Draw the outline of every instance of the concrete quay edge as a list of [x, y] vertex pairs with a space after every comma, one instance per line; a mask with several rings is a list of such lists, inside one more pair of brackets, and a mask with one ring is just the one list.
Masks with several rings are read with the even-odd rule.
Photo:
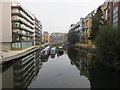
[[33, 52], [40, 49], [40, 47], [33, 47], [35, 48], [31, 48], [27, 50], [26, 50], [23, 52], [10, 56], [3, 58], [2, 59], [1, 61], [0, 59], [0, 64], [2, 64], [9, 61], [19, 58]]

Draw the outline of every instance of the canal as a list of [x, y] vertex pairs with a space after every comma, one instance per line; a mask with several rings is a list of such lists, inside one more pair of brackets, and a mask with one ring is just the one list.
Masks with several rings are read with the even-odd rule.
[[58, 55], [53, 56], [49, 55], [43, 58], [40, 55], [40, 50], [37, 51], [25, 56], [11, 62], [5, 63], [2, 66], [2, 87], [5, 88], [119, 88], [120, 86], [120, 73], [117, 71], [110, 69], [109, 69], [104, 66], [99, 62], [94, 54], [83, 50], [80, 50], [74, 47], [69, 47], [68, 50], [65, 50], [63, 55], [58, 56]]

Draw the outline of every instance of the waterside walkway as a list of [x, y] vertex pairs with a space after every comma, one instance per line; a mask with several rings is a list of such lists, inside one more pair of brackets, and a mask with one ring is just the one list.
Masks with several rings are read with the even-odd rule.
[[26, 48], [28, 49], [14, 51], [12, 50], [5, 51], [0, 51], [1, 52], [2, 52], [3, 56], [4, 57], [0, 57], [0, 64], [4, 63], [5, 62], [11, 61], [12, 60], [23, 56], [35, 51], [39, 49], [41, 49], [41, 48], [37, 46], [32, 46], [34, 47]]

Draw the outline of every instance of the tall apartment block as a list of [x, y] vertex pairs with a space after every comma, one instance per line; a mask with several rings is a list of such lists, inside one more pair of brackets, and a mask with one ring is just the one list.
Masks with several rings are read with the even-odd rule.
[[2, 49], [12, 49], [10, 48], [15, 49], [13, 48], [17, 49], [21, 49], [30, 47], [35, 45], [39, 45], [41, 42], [42, 37], [41, 39], [42, 26], [41, 23], [34, 15], [35, 14], [33, 14], [24, 8], [20, 4], [15, 1], [3, 2], [5, 1], [1, 2], [0, 2], [2, 6], [2, 11], [1, 9], [2, 13], [2, 41], [0, 43], [2, 43]]
[[120, 24], [120, 0], [113, 0], [110, 2], [108, 1], [107, 13], [108, 13], [107, 19], [109, 24], [112, 26], [119, 26]]

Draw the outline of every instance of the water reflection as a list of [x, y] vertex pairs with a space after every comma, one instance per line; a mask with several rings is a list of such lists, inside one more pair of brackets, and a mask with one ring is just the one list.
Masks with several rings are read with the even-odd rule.
[[41, 58], [42, 62], [47, 62], [49, 58], [49, 54], [43, 57], [43, 55]]
[[51, 58], [55, 58], [55, 55], [51, 55]]
[[75, 65], [80, 72], [81, 77], [82, 75], [87, 76], [88, 75], [87, 72], [87, 66], [86, 53], [81, 52], [74, 47], [69, 47], [68, 50], [68, 57], [69, 57], [71, 61], [71, 65]]
[[90, 81], [91, 88], [119, 88], [120, 86], [120, 72], [118, 71], [113, 70], [102, 65], [96, 57], [95, 54], [88, 52], [83, 50], [77, 49], [74, 47], [69, 47], [68, 52], [68, 57], [70, 58], [71, 62], [71, 64], [76, 66], [80, 72], [80, 75], [83, 75], [87, 77]]
[[25, 88], [34, 80], [35, 80], [36, 77], [39, 71], [42, 66], [42, 62], [40, 58], [41, 58], [40, 55], [40, 51], [37, 51], [35, 52], [23, 57], [16, 60], [14, 61], [16, 62], [9, 62], [9, 64], [7, 63], [3, 64], [2, 71], [2, 87], [5, 88]]
[[64, 50], [63, 52], [57, 52], [57, 57], [62, 56], [64, 54]]
[[[51, 60], [51, 58], [49, 58], [49, 55], [45, 57], [41, 57], [40, 52], [39, 50], [35, 52], [18, 59], [13, 61], [13, 62], [4, 63], [2, 66], [2, 84], [3, 88], [27, 88], [28, 86], [33, 87], [76, 87], [88, 87], [89, 85], [89, 80], [90, 82], [91, 88], [119, 88], [120, 84], [120, 72], [118, 71], [112, 70], [102, 65], [96, 57], [94, 53], [92, 53], [73, 47], [69, 47], [67, 51], [64, 51], [65, 54], [58, 58], [54, 56], [52, 56], [54, 60]], [[41, 68], [43, 64], [43, 62], [47, 62], [43, 67], [42, 69]], [[69, 58], [67, 58], [66, 52], [67, 53]], [[74, 65], [77, 69], [76, 69], [72, 66]], [[35, 81], [32, 83], [30, 82]], [[40, 70], [42, 71], [40, 72], [39, 72]]]

